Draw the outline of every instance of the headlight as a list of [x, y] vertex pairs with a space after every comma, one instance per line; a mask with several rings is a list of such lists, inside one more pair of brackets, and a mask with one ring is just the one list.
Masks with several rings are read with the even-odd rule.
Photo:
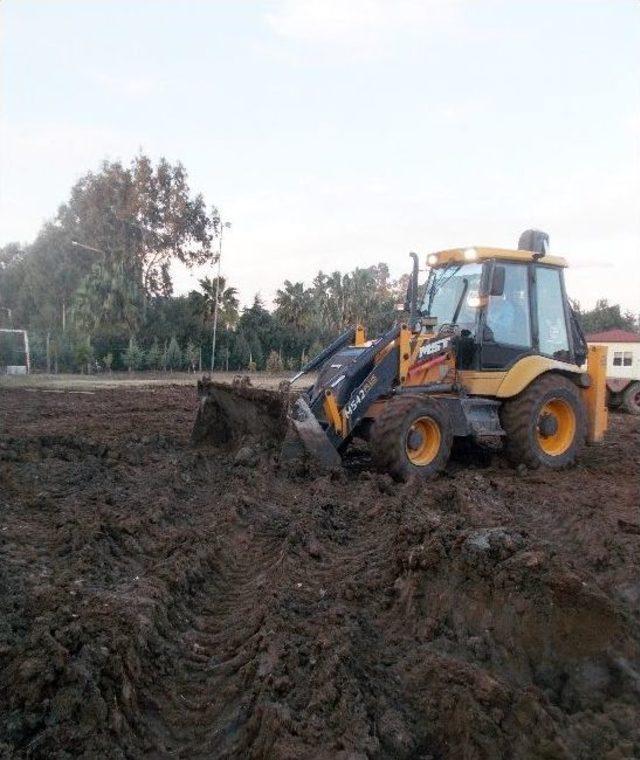
[[434, 254], [428, 255], [427, 262], [429, 266], [433, 266], [437, 265], [438, 261], [438, 257]]
[[467, 261], [473, 261], [477, 259], [477, 251], [473, 248], [469, 248], [464, 251], [464, 259]]

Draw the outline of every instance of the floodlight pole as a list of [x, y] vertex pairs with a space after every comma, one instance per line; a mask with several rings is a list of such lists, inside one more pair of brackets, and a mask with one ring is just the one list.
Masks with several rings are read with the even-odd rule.
[[214, 316], [212, 340], [211, 367], [210, 367], [212, 374], [214, 370], [216, 347], [217, 329], [219, 302], [220, 276], [221, 272], [222, 242], [223, 244], [223, 230], [231, 228], [231, 222], [221, 222], [218, 240], [219, 241], [217, 263], [217, 269], [214, 306]]
[[92, 252], [101, 254], [107, 256], [103, 250], [95, 248], [91, 246], [86, 245], [74, 240], [71, 240], [71, 245], [75, 247], [81, 248]]

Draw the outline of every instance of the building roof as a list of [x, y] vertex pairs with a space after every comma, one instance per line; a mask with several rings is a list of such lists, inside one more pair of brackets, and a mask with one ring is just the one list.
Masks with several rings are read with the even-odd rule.
[[566, 267], [567, 263], [564, 258], [547, 254], [541, 257], [529, 251], [482, 247], [471, 247], [467, 248], [459, 248], [441, 251], [430, 254], [427, 259], [428, 266], [439, 267], [452, 262], [461, 263], [491, 259], [507, 260], [521, 262], [539, 261], [539, 263], [559, 267]]
[[598, 343], [640, 343], [640, 334], [628, 330], [618, 329], [612, 329], [586, 335], [587, 342]]

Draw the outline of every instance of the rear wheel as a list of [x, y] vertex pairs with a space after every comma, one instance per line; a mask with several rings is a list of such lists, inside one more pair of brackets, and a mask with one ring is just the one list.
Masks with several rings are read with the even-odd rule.
[[640, 382], [632, 382], [625, 390], [622, 395], [622, 404], [624, 409], [629, 413], [635, 415], [640, 415]]
[[525, 464], [532, 469], [542, 465], [557, 469], [573, 464], [583, 447], [586, 436], [586, 419], [584, 407], [577, 387], [566, 377], [554, 374], [547, 374], [536, 380], [518, 396], [504, 403], [501, 413], [501, 422], [506, 434], [505, 453], [513, 464]]
[[408, 396], [390, 400], [376, 421], [371, 432], [371, 442], [372, 456], [377, 469], [390, 474], [394, 479], [404, 481], [412, 475], [427, 479], [435, 476], [446, 464], [449, 458], [453, 437], [451, 424], [446, 410], [434, 400]]

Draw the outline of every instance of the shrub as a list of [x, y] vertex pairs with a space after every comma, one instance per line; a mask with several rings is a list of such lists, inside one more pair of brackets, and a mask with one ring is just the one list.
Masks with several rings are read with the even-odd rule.
[[174, 335], [171, 339], [165, 351], [164, 360], [164, 364], [165, 368], [172, 370], [181, 368], [182, 362], [182, 352], [178, 343]]
[[93, 351], [88, 339], [87, 340], [83, 340], [76, 344], [75, 351], [75, 361], [81, 373], [90, 372], [90, 365], [93, 359]]
[[150, 369], [157, 370], [161, 368], [163, 363], [163, 353], [159, 346], [158, 339], [155, 338], [151, 346], [146, 353], [145, 360], [146, 366]]
[[284, 369], [284, 365], [281, 357], [279, 353], [275, 350], [271, 350], [267, 358], [266, 365], [266, 370], [269, 372], [282, 372]]
[[199, 348], [190, 340], [189, 340], [185, 349], [184, 354], [184, 359], [190, 371], [195, 372], [198, 363], [199, 357]]
[[131, 336], [125, 355], [126, 364], [130, 372], [141, 369], [144, 359], [144, 352], [138, 344], [134, 336]]
[[296, 357], [288, 357], [286, 360], [286, 369], [290, 371], [296, 371], [300, 369], [300, 360]]

